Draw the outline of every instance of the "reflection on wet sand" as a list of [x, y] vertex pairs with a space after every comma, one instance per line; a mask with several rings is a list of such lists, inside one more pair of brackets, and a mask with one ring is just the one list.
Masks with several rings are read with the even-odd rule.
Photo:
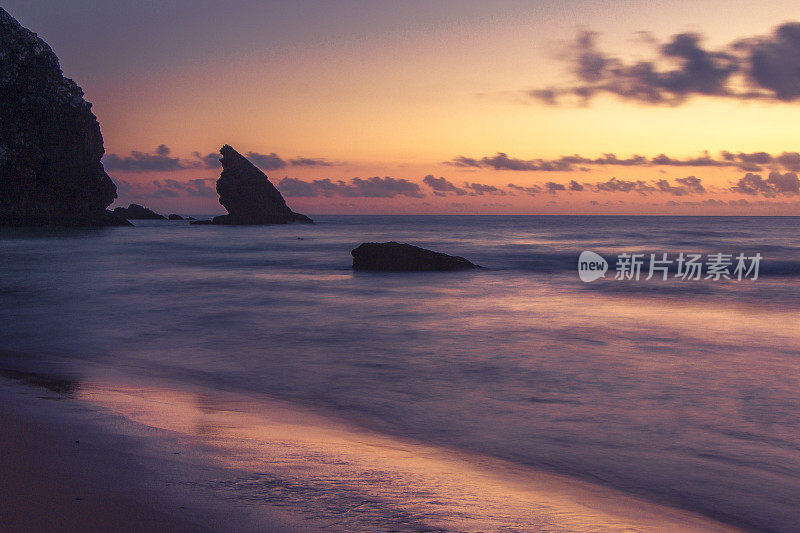
[[103, 381], [87, 383], [78, 389], [77, 398], [144, 425], [172, 431], [191, 437], [199, 445], [190, 456], [201, 464], [225, 468], [231, 475], [223, 479], [209, 479], [202, 484], [220, 495], [254, 506], [281, 506], [317, 521], [323, 519], [333, 531], [669, 531], [733, 531], [729, 527], [684, 511], [658, 506], [611, 490], [489, 458], [408, 442], [356, 428], [343, 422], [272, 399], [256, 399], [227, 393], [186, 391], [164, 386], [123, 385]]

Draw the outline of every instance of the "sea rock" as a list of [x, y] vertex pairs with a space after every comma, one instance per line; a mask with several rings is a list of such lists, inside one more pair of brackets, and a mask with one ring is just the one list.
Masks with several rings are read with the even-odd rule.
[[184, 217], [181, 216], [177, 214], [169, 214], [168, 217], [169, 220], [180, 221], [185, 220]]
[[31, 225], [70, 225], [89, 226], [130, 225], [127, 221], [112, 214], [105, 209], [117, 196], [116, 186], [104, 170], [101, 160], [104, 153], [103, 141], [98, 122], [80, 87], [73, 81], [63, 76], [57, 56], [46, 43], [0, 8], [0, 225], [26, 226]]
[[127, 207], [129, 208], [118, 207], [113, 210], [113, 213], [118, 216], [130, 220], [166, 220], [166, 217], [138, 204], [132, 203]]
[[454, 270], [477, 269], [482, 268], [472, 263], [463, 257], [453, 256], [404, 243], [392, 242], [379, 243], [363, 243], [351, 251], [353, 259], [353, 269], [357, 271], [388, 272], [450, 271]]
[[211, 225], [213, 224], [212, 220], [195, 220], [193, 219], [189, 221], [190, 225]]
[[292, 211], [287, 205], [283, 197], [264, 173], [229, 145], [225, 145], [220, 149], [221, 156], [222, 172], [216, 187], [221, 205], [228, 211], [228, 215], [213, 217], [213, 224], [245, 225], [250, 224], [283, 224], [293, 222], [313, 222], [309, 217]]

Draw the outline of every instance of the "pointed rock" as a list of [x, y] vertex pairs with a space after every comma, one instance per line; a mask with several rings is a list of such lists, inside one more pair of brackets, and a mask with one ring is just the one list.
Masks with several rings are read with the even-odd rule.
[[231, 224], [235, 225], [256, 224], [283, 224], [293, 222], [313, 222], [309, 217], [292, 211], [287, 205], [283, 197], [264, 173], [229, 145], [224, 145], [220, 151], [222, 158], [220, 159], [223, 170], [216, 186], [220, 202], [230, 214], [214, 217], [214, 224]]
[[131, 225], [126, 221], [105, 210], [117, 196], [116, 187], [104, 170], [101, 160], [104, 153], [103, 141], [98, 122], [80, 87], [72, 80], [64, 77], [57, 57], [46, 43], [0, 8], [0, 225], [75, 225], [86, 226]]

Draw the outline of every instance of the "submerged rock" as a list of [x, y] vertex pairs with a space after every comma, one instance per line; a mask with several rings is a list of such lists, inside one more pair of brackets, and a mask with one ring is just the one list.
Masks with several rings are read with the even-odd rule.
[[449, 255], [433, 251], [408, 244], [395, 242], [387, 242], [383, 243], [363, 243], [351, 251], [353, 259], [353, 269], [358, 271], [389, 272], [447, 271], [482, 268], [462, 257]]
[[138, 204], [132, 203], [126, 208], [122, 207], [118, 207], [113, 210], [114, 214], [123, 218], [131, 220], [166, 220], [166, 217]]
[[180, 221], [185, 220], [184, 217], [181, 216], [177, 214], [169, 214], [168, 216], [168, 220]]
[[245, 225], [250, 224], [283, 224], [293, 222], [313, 222], [309, 217], [292, 211], [287, 205], [283, 197], [264, 173], [229, 145], [224, 145], [220, 151], [223, 170], [216, 186], [220, 203], [228, 211], [228, 215], [214, 217], [213, 224]]
[[80, 87], [72, 80], [64, 77], [57, 57], [46, 43], [0, 8], [0, 225], [77, 225], [84, 226], [131, 225], [127, 221], [111, 214], [106, 208], [117, 196], [116, 187], [104, 170], [101, 160], [104, 153], [103, 141], [98, 122]]

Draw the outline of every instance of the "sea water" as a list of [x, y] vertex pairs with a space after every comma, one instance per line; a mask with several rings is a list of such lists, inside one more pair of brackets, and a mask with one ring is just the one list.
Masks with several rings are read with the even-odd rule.
[[[800, 517], [800, 218], [754, 217], [318, 216], [314, 225], [243, 227], [191, 226], [181, 221], [135, 221], [136, 228], [0, 230], [0, 336], [8, 365], [35, 367], [43, 361], [72, 361], [85, 368], [104, 367], [132, 376], [167, 378], [177, 383], [255, 396], [264, 395], [324, 410], [378, 432], [494, 457], [583, 479], [757, 530], [796, 531]], [[362, 242], [393, 240], [467, 257], [485, 269], [463, 272], [378, 274], [352, 272], [350, 250]], [[667, 281], [659, 274], [646, 280], [649, 254], [676, 258], [681, 254], [761, 255], [757, 279], [681, 279], [671, 270]], [[605, 277], [587, 284], [578, 278], [578, 258], [582, 251], [594, 251], [610, 263]], [[619, 254], [639, 254], [646, 259], [639, 279], [615, 279]]]

